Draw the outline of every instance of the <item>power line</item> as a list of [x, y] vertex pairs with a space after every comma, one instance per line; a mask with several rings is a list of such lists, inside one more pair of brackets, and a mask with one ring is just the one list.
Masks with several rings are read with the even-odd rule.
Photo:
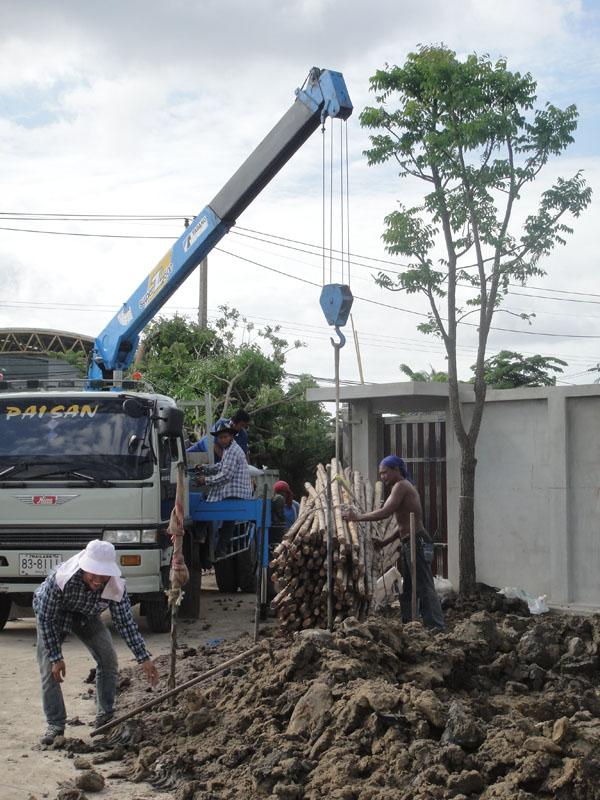
[[[490, 326], [490, 330], [515, 333], [522, 335], [529, 335], [562, 338], [589, 339], [600, 339], [600, 335], [578, 334], [566, 334], [550, 332], [536, 331], [526, 331], [495, 326]], [[252, 264], [259, 267], [276, 273], [289, 278], [320, 288], [319, 284], [297, 276], [276, 269], [223, 249], [216, 247], [215, 250]], [[430, 318], [428, 313], [420, 312], [389, 304], [369, 298], [362, 297], [358, 295], [354, 295], [355, 299], [382, 307], [400, 311], [421, 317]], [[461, 324], [470, 327], [478, 328], [479, 326], [475, 323], [462, 322]]]
[[[128, 220], [167, 221], [180, 220], [194, 215], [116, 215], [100, 214], [96, 215], [84, 214], [38, 214], [22, 212], [0, 212], [0, 219], [19, 219], [35, 221], [42, 221], [46, 219], [52, 221], [115, 221]], [[240, 226], [237, 226], [229, 232], [265, 243], [299, 251], [315, 257], [321, 257], [321, 252], [317, 253], [303, 249], [280, 244], [268, 240], [273, 239], [299, 244], [321, 251], [323, 246]], [[9, 227], [0, 227], [0, 230], [57, 235], [99, 238], [150, 239], [172, 240], [177, 235], [169, 236], [130, 234], [87, 233], [68, 231], [56, 231]], [[586, 292], [535, 286], [524, 287], [520, 284], [509, 283], [510, 286], [518, 289], [527, 288], [551, 293], [570, 294], [585, 297], [600, 297], [600, 293]], [[405, 263], [359, 254], [351, 253], [350, 256], [364, 260], [389, 264], [399, 268], [411, 266]], [[510, 292], [507, 293], [549, 300], [554, 299], [540, 295]], [[357, 262], [351, 262], [355, 266], [371, 270], [377, 267]], [[397, 270], [380, 269], [380, 271], [397, 275]], [[475, 264], [458, 267], [464, 269], [478, 266]], [[465, 288], [475, 289], [471, 285], [458, 283]], [[595, 302], [582, 300], [563, 300], [571, 302]], [[333, 253], [342, 253], [335, 248], [331, 248]], [[343, 260], [334, 256], [334, 260]], [[245, 234], [239, 231], [250, 232]]]
[[[163, 236], [117, 234], [98, 234], [78, 232], [67, 232], [6, 227], [0, 226], [0, 230], [55, 235], [62, 235], [99, 238], [132, 239], [165, 239], [172, 240], [171, 236]], [[556, 338], [600, 339], [600, 335], [559, 333], [538, 331], [526, 331], [495, 326], [491, 326], [490, 330], [515, 333], [522, 335], [544, 336]], [[236, 254], [217, 247], [215, 250], [247, 262], [259, 267], [292, 279], [320, 288], [319, 284], [300, 277], [292, 275]], [[367, 298], [355, 294], [355, 299], [382, 307], [399, 311], [420, 317], [429, 318], [429, 314], [420, 312]], [[478, 324], [462, 322], [465, 326], [478, 328]]]

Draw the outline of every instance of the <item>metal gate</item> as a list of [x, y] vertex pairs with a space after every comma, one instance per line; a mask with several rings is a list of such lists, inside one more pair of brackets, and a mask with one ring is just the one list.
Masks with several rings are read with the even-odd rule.
[[406, 462], [420, 496], [423, 509], [424, 526], [434, 540], [434, 562], [432, 566], [434, 574], [448, 576], [447, 544], [447, 497], [446, 474], [446, 424], [444, 415], [428, 414], [403, 417], [383, 418], [383, 452], [380, 459], [389, 454], [401, 456]]

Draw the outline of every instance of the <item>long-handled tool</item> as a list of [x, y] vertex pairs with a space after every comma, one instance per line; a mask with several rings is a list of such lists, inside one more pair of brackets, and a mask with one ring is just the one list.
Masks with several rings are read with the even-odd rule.
[[140, 706], [135, 708], [123, 715], [110, 721], [104, 725], [97, 728], [91, 732], [91, 737], [103, 734], [125, 721], [134, 717], [145, 711], [158, 706], [166, 700], [175, 696], [189, 688], [206, 680], [227, 668], [260, 652], [265, 652], [265, 647], [261, 644], [255, 646], [209, 670], [180, 685], [175, 688], [165, 692]]
[[266, 603], [268, 587], [268, 543], [266, 540], [266, 505], [268, 501], [268, 492], [266, 484], [263, 488], [262, 501], [261, 521], [258, 539], [257, 553], [256, 576], [257, 580], [256, 587], [256, 597], [254, 627], [254, 642], [256, 643], [259, 638], [259, 624], [261, 613], [261, 607]]

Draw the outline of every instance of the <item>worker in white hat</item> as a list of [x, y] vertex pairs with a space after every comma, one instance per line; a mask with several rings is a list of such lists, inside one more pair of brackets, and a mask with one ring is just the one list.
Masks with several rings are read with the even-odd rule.
[[67, 634], [72, 632], [84, 643], [96, 661], [96, 702], [97, 706], [96, 727], [103, 725], [113, 717], [118, 673], [117, 658], [111, 636], [100, 615], [106, 608], [110, 609], [113, 623], [131, 650], [151, 685], [156, 685], [159, 678], [157, 670], [133, 617], [131, 605], [116, 559], [114, 544], [94, 539], [80, 552], [62, 564], [48, 576], [35, 593], [33, 603], [37, 624], [37, 656], [41, 676], [43, 707], [47, 722], [47, 731], [41, 739], [41, 744], [51, 744], [57, 736], [64, 734], [66, 714], [61, 685], [67, 673], [61, 645]]

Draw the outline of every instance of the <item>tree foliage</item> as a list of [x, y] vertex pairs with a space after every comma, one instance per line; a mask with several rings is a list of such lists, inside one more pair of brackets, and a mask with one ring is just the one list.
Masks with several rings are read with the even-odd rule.
[[289, 384], [285, 378], [285, 358], [287, 351], [303, 345], [299, 340], [290, 345], [281, 335], [278, 327], [270, 326], [257, 330], [237, 310], [221, 306], [221, 317], [205, 330], [186, 317], [158, 318], [148, 326], [144, 335], [141, 358], [136, 365], [155, 390], [181, 400], [199, 400], [198, 414], [194, 408], [186, 410], [186, 425], [201, 434], [208, 428], [202, 404], [208, 391], [213, 397], [213, 418], [230, 415], [243, 407], [251, 416], [250, 439], [252, 457], [255, 463], [279, 469], [282, 477], [299, 493], [319, 462], [328, 459], [332, 453], [332, 420], [321, 405], [304, 400], [306, 389], [316, 383], [306, 375]]
[[484, 361], [484, 378], [486, 383], [490, 388], [499, 389], [516, 388], [524, 386], [534, 387], [539, 386], [555, 386], [557, 375], [551, 373], [562, 373], [567, 362], [557, 358], [538, 355], [526, 357], [519, 353], [504, 350]]
[[[490, 388], [499, 389], [516, 388], [524, 386], [555, 386], [557, 376], [551, 373], [562, 373], [567, 363], [558, 358], [535, 355], [527, 357], [519, 353], [504, 350], [485, 360], [485, 367], [484, 380]], [[430, 371], [422, 370], [413, 370], [408, 364], [401, 364], [400, 369], [410, 380], [420, 382], [448, 382], [448, 374], [443, 371], [437, 371], [430, 365]], [[475, 364], [470, 368], [475, 371]], [[472, 377], [470, 383], [475, 382]]]
[[[403, 66], [387, 66], [373, 74], [370, 87], [376, 93], [376, 105], [363, 109], [360, 123], [372, 131], [366, 156], [370, 165], [394, 162], [400, 177], [423, 185], [422, 201], [412, 206], [400, 205], [386, 217], [383, 237], [388, 253], [408, 258], [410, 264], [395, 279], [381, 272], [377, 282], [386, 289], [426, 295], [431, 310], [420, 330], [440, 336], [447, 352], [450, 407], [453, 426], [461, 451], [461, 484], [459, 516], [459, 553], [461, 590], [470, 590], [475, 582], [474, 527], [475, 449], [482, 418], [486, 390], [485, 371], [486, 348], [494, 314], [499, 311], [524, 317], [501, 307], [511, 283], [525, 285], [528, 278], [545, 274], [540, 261], [571, 233], [570, 219], [578, 217], [590, 202], [591, 192], [581, 173], [558, 179], [539, 194], [536, 208], [522, 220], [515, 220], [515, 205], [528, 193], [550, 159], [562, 153], [573, 140], [578, 112], [573, 104], [561, 109], [549, 103], [535, 110], [536, 84], [531, 75], [508, 71], [506, 60], [473, 55], [461, 60], [446, 46], [425, 46], [410, 54]], [[459, 397], [457, 366], [457, 339], [467, 325], [477, 328], [478, 348], [474, 379], [475, 403], [469, 419], [463, 418]]]
[[423, 370], [419, 371], [414, 371], [409, 365], [402, 363], [404, 364], [400, 364], [400, 369], [411, 381], [420, 382], [437, 382], [446, 383], [448, 379], [447, 373], [443, 371], [437, 371], [430, 364], [430, 371]]

